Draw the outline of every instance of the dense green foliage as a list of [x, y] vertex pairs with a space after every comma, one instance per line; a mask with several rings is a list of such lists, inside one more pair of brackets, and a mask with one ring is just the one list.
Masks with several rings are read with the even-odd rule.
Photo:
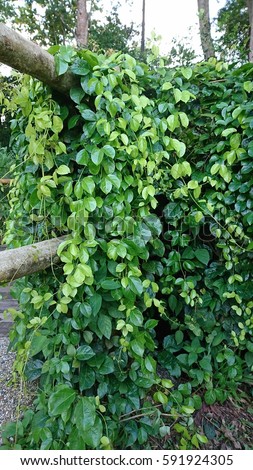
[[[0, 123], [0, 178], [11, 178], [11, 166], [15, 163], [15, 159], [11, 149], [9, 149], [10, 132], [8, 114], [6, 116], [5, 100], [9, 98], [12, 88], [14, 79], [7, 78], [0, 76], [0, 118], [3, 117], [4, 118]], [[0, 183], [0, 202], [1, 206], [0, 213], [0, 242], [4, 233], [4, 224], [7, 217], [9, 213], [8, 192], [9, 187]]]
[[69, 67], [80, 79], [80, 86], [70, 91], [71, 102], [56, 103], [49, 90], [27, 76], [11, 104], [16, 113], [11, 123], [12, 141], [18, 149], [17, 185], [12, 191], [10, 217], [5, 238], [7, 244], [14, 247], [61, 234], [69, 234], [59, 249], [61, 265], [17, 282], [13, 292], [20, 305], [11, 335], [12, 346], [17, 350], [16, 371], [31, 381], [39, 380], [39, 391], [33, 410], [26, 411], [22, 420], [8, 425], [3, 432], [5, 448], [41, 449], [150, 448], [153, 436], [167, 437], [164, 446], [171, 447], [170, 433], [179, 435], [178, 444], [181, 449], [197, 447], [207, 439], [194, 430], [192, 414], [206, 403], [223, 402], [230, 396], [236, 396], [238, 385], [250, 383], [253, 364], [252, 317], [252, 171], [253, 141], [252, 64], [236, 70], [214, 60], [189, 68], [169, 69], [159, 65], [137, 63], [130, 55], [116, 54], [106, 57], [61, 47], [56, 61], [61, 74]]
[[[8, 186], [4, 185], [0, 183], [0, 202], [1, 206], [0, 213], [0, 244], [4, 233], [4, 225], [9, 213], [10, 207], [9, 208], [8, 195], [8, 190], [9, 190]], [[6, 147], [1, 147], [0, 145], [0, 178], [5, 177], [6, 174], [9, 178], [9, 174], [10, 164], [12, 160], [11, 156], [8, 152]]]

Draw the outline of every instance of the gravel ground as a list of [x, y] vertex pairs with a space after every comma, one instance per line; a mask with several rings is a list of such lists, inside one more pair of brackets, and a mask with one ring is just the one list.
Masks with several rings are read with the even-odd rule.
[[[31, 404], [35, 389], [35, 385], [27, 385], [25, 392], [21, 389], [21, 383], [11, 384], [12, 374], [12, 367], [15, 357], [15, 353], [7, 351], [9, 343], [8, 337], [0, 337], [0, 426], [7, 421], [14, 420], [17, 415], [18, 408], [22, 412], [23, 407]], [[1, 445], [1, 438], [0, 443]]]

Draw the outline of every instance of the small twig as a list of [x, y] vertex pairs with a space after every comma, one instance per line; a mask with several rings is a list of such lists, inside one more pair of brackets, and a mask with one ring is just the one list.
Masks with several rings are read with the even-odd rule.
[[224, 82], [227, 80], [225, 79], [217, 79], [215, 80], [210, 80], [210, 83], [220, 82]]
[[[146, 411], [148, 409], [153, 410], [154, 408], [158, 408], [162, 406], [162, 404], [155, 404], [157, 405], [152, 405], [148, 408], [145, 408]], [[131, 415], [135, 413], [136, 411], [137, 410], [132, 410], [131, 412], [121, 415], [121, 418], [123, 418]], [[139, 412], [141, 410], [140, 408]]]
[[151, 411], [147, 413], [142, 413], [135, 415], [133, 415], [123, 419], [120, 419], [120, 423], [132, 420], [133, 419], [135, 419], [147, 416], [150, 414], [154, 413], [154, 409], [153, 411]]

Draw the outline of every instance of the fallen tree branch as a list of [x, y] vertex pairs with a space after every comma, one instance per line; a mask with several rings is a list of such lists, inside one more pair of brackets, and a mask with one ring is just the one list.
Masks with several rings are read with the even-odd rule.
[[67, 72], [61, 76], [57, 76], [53, 56], [41, 48], [36, 44], [24, 38], [18, 33], [9, 28], [2, 23], [0, 23], [0, 62], [1, 62], [21, 72], [30, 75], [55, 89], [63, 94], [67, 94], [71, 87], [75, 85], [77, 81], [76, 77], [71, 72]]
[[10, 179], [1, 178], [0, 180], [0, 184], [7, 185], [8, 185], [14, 180]]
[[56, 238], [17, 248], [3, 251], [0, 254], [0, 282], [11, 282], [11, 281], [45, 269], [52, 265], [59, 262], [59, 258], [57, 255], [57, 250], [59, 246], [67, 237], [62, 237]]

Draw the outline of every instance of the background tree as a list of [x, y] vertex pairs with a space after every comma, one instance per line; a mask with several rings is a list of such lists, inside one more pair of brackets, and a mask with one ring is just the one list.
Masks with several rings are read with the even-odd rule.
[[[246, 0], [227, 0], [225, 6], [219, 10], [217, 17], [217, 30], [219, 34], [219, 38], [216, 42], [216, 47], [223, 60], [234, 61], [247, 62], [249, 58], [249, 43], [250, 33], [249, 12], [247, 2]], [[249, 2], [252, 6], [252, 0]]]
[[[119, 10], [120, 2], [114, 0], [111, 4], [111, 10], [105, 15], [103, 11], [103, 2], [96, 0], [53, 0], [24, 0], [21, 5], [19, 1], [0, 0], [1, 21], [12, 25], [13, 28], [21, 32], [26, 31], [32, 40], [43, 46], [71, 43], [76, 39], [78, 46], [105, 50], [110, 48], [116, 50], [127, 50], [128, 46], [132, 42], [136, 32], [132, 25], [127, 25], [122, 22], [119, 15]], [[131, 0], [127, 1], [131, 5]], [[89, 22], [89, 32], [88, 29], [88, 20]]]
[[77, 46], [83, 48], [87, 46], [88, 44], [88, 36], [89, 18], [87, 8], [87, 1], [85, 0], [77, 0], [76, 17], [76, 34], [75, 34]]
[[253, 62], [253, 0], [247, 0], [248, 11], [249, 19], [249, 37], [250, 35], [249, 44], [249, 61], [252, 62]]
[[24, 30], [24, 25], [31, 39], [37, 42], [41, 45], [46, 46], [54, 44], [66, 44], [67, 41], [72, 41], [75, 35], [76, 19], [76, 14], [77, 0], [39, 0], [35, 1], [31, 0], [25, 0], [23, 6], [16, 5], [16, 15], [14, 19], [13, 26], [20, 31]]
[[209, 0], [198, 0], [198, 5], [199, 21], [200, 31], [201, 43], [205, 60], [207, 60], [211, 57], [215, 56], [215, 53], [212, 39], [211, 34], [211, 29], [209, 9]]
[[14, 6], [16, 2], [15, 1], [7, 0], [0, 0], [0, 22], [6, 22], [9, 18], [13, 18], [14, 20], [15, 14], [15, 10]]
[[95, 19], [93, 18], [90, 24], [89, 41], [89, 47], [93, 50], [98, 50], [100, 49], [104, 51], [111, 49], [124, 52], [134, 52], [134, 48], [136, 47], [135, 38], [139, 33], [133, 23], [129, 25], [122, 23], [119, 14], [119, 3], [117, 2], [112, 8], [110, 12], [102, 19]]

